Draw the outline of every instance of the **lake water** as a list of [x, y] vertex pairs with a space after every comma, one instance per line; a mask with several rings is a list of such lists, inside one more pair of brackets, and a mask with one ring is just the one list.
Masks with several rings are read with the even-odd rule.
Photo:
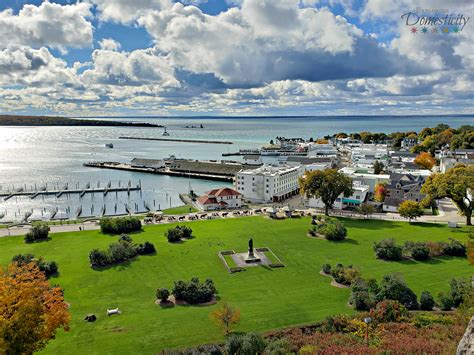
[[[121, 213], [125, 211], [125, 204], [143, 211], [145, 203], [154, 208], [180, 205], [179, 193], [188, 192], [189, 186], [198, 193], [227, 184], [219, 182], [84, 167], [83, 163], [91, 161], [113, 161], [128, 162], [134, 158], [165, 158], [172, 154], [179, 158], [212, 159], [222, 159], [221, 154], [245, 148], [256, 148], [277, 136], [314, 138], [339, 132], [381, 131], [386, 132], [416, 130], [441, 123], [456, 127], [465, 124], [474, 124], [474, 116], [452, 116], [448, 117], [426, 116], [410, 117], [325, 117], [245, 118], [122, 118], [113, 120], [149, 122], [167, 126], [171, 138], [218, 140], [233, 141], [233, 145], [204, 144], [150, 141], [120, 140], [118, 136], [161, 137], [162, 128], [109, 127], [0, 127], [0, 190], [23, 187], [29, 189], [48, 183], [48, 187], [68, 183], [70, 187], [83, 186], [89, 182], [94, 186], [103, 186], [110, 181], [114, 186], [130, 182], [135, 185], [141, 180], [142, 192], [130, 192], [111, 193], [105, 197], [100, 193], [86, 195], [82, 199], [77, 195], [38, 197], [32, 200], [28, 197], [20, 197], [0, 202], [0, 214], [7, 213], [3, 220], [20, 220], [27, 211], [32, 211], [35, 218], [47, 217], [57, 207], [60, 214], [73, 218], [78, 207], [82, 206], [84, 215], [97, 214], [105, 204], [107, 213]], [[105, 148], [105, 143], [114, 143], [114, 149]], [[204, 126], [203, 130], [184, 126]], [[226, 159], [239, 159], [239, 157], [230, 157]]]

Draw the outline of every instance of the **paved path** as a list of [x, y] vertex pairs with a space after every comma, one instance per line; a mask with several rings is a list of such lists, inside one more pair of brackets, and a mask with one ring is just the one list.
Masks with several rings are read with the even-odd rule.
[[[465, 218], [459, 215], [456, 206], [448, 199], [444, 199], [439, 202], [439, 216], [422, 216], [416, 220], [422, 222], [441, 223], [445, 224], [452, 221], [460, 223], [465, 223]], [[55, 225], [50, 225], [51, 233], [70, 232], [85, 230], [99, 230], [100, 228], [97, 221], [87, 221], [83, 223]], [[0, 229], [0, 237], [22, 235], [28, 232], [31, 227], [30, 225], [25, 225]], [[168, 216], [156, 224], [162, 224], [180, 222], [185, 222], [192, 221], [187, 217], [206, 214], [204, 212], [194, 213], [182, 215]], [[366, 219], [375, 219], [393, 221], [408, 221], [395, 213], [375, 213]], [[351, 211], [343, 211], [331, 211], [331, 216], [337, 216], [360, 219], [364, 219], [364, 217]], [[211, 218], [237, 218], [249, 216], [262, 215], [260, 214], [237, 215], [233, 212], [230, 212], [224, 217], [220, 214], [224, 213], [219, 211], [218, 216], [212, 216], [212, 213], [206, 213]], [[305, 209], [297, 209], [313, 213], [322, 213], [322, 210], [303, 208]], [[293, 198], [292, 205], [296, 206], [300, 198]], [[177, 219], [182, 216], [186, 218], [180, 221]], [[170, 220], [167, 219], [175, 217]]]

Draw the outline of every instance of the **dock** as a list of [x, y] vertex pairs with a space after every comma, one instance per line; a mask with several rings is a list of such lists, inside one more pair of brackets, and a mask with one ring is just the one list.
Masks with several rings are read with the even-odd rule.
[[162, 138], [156, 138], [140, 137], [120, 136], [119, 139], [136, 140], [141, 140], [158, 141], [177, 142], [188, 143], [192, 143], [213, 144], [217, 144], [232, 145], [233, 143], [234, 142], [227, 141], [205, 140], [184, 139]]

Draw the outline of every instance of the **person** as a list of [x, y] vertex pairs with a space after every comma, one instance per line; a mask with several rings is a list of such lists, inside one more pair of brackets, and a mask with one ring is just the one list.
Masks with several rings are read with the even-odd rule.
[[80, 225], [79, 227], [79, 231], [82, 231], [82, 227]]

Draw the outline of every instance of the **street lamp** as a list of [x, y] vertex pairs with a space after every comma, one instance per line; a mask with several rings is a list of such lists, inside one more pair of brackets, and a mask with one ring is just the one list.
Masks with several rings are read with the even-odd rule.
[[363, 319], [366, 324], [366, 337], [367, 347], [369, 347], [369, 325], [372, 321], [372, 318], [371, 317], [367, 317]]

